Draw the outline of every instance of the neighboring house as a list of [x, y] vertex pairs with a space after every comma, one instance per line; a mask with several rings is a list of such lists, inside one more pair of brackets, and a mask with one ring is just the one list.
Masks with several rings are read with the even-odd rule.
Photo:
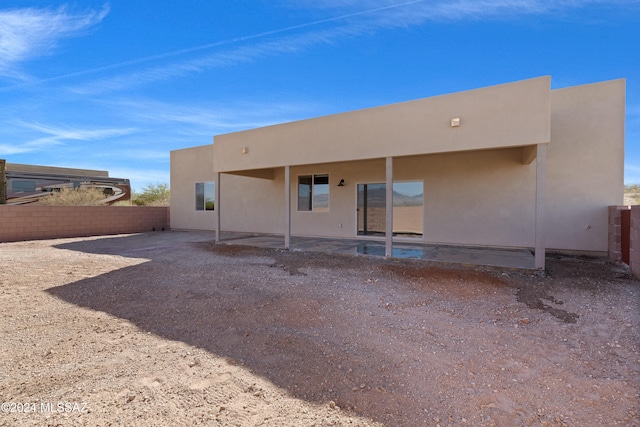
[[461, 245], [532, 248], [536, 255], [536, 268], [544, 268], [545, 249], [605, 254], [608, 247], [608, 206], [623, 203], [625, 79], [551, 90], [548, 76], [501, 85], [216, 136], [212, 145], [171, 151], [171, 229], [194, 229], [283, 234], [286, 248], [292, 235], [385, 240], [388, 255], [395, 240]]
[[[31, 204], [37, 205], [41, 199], [65, 188], [71, 189], [84, 188], [96, 188], [104, 192], [104, 203], [114, 203], [120, 201], [129, 201], [131, 197], [130, 183], [128, 179], [116, 178], [109, 177], [108, 171], [92, 170], [8, 163], [0, 158], [0, 204], [16, 205]], [[4, 168], [4, 174], [1, 173]]]

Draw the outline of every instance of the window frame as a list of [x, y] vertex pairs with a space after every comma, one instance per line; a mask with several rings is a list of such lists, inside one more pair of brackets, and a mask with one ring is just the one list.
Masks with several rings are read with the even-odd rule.
[[[297, 212], [330, 212], [330, 173], [313, 173], [311, 174], [306, 174], [298, 175], [296, 190], [297, 198]], [[322, 194], [326, 194], [326, 206], [319, 206], [317, 197], [319, 192]], [[309, 186], [304, 191], [305, 195], [301, 195], [301, 185]], [[316, 183], [316, 180], [320, 181], [324, 181], [326, 177], [326, 183]], [[326, 192], [319, 186], [326, 186]], [[306, 180], [303, 184], [302, 180]]]
[[[216, 181], [196, 181], [195, 184], [195, 211], [200, 212], [215, 211], [215, 189]], [[199, 193], [199, 186], [202, 190], [201, 196]], [[208, 204], [211, 203], [211, 207], [209, 209]]]

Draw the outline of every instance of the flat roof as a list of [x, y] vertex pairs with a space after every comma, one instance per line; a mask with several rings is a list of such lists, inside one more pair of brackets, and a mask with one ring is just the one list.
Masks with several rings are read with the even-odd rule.
[[100, 170], [95, 170], [72, 168], [46, 166], [11, 163], [6, 162], [6, 172], [36, 173], [41, 174], [68, 175], [76, 176], [99, 177], [109, 177], [108, 171]]

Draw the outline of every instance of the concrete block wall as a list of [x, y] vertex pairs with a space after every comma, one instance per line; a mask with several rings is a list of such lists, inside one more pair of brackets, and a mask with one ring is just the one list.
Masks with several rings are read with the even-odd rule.
[[627, 206], [609, 206], [608, 241], [608, 256], [611, 261], [615, 263], [618, 263], [622, 261], [622, 254], [621, 243], [622, 231], [621, 233], [622, 218], [621, 211], [629, 209]]
[[89, 236], [145, 232], [155, 230], [169, 229], [169, 207], [127, 207], [105, 206], [40, 206], [0, 205], [0, 242], [22, 241], [28, 240]]
[[630, 245], [630, 268], [636, 277], [640, 278], [640, 205], [631, 207], [631, 216]]

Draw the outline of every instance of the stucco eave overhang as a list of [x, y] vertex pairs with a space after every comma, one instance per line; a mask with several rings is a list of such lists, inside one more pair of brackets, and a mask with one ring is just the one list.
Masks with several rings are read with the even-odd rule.
[[254, 169], [235, 171], [228, 171], [225, 173], [236, 175], [264, 179], [273, 180], [275, 176], [275, 168], [269, 168], [265, 169]]
[[[515, 147], [533, 146], [550, 141], [550, 76], [537, 78], [440, 96], [255, 129], [214, 137], [214, 170], [218, 172], [232, 172], [269, 169], [290, 165], [342, 162], [369, 159]], [[523, 149], [523, 163], [532, 161], [530, 150]], [[460, 118], [460, 126], [451, 126], [454, 118]]]

